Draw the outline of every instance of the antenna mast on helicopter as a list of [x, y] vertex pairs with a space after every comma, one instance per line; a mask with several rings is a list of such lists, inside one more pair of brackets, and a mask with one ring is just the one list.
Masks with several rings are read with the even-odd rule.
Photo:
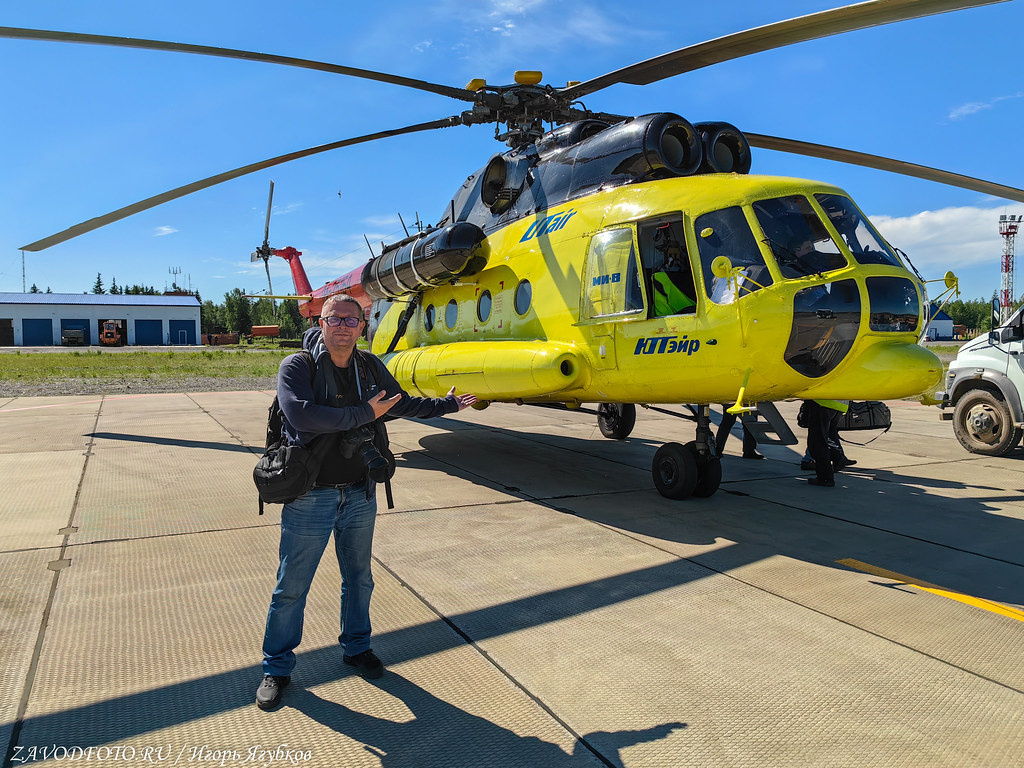
[[1014, 240], [1024, 216], [1004, 215], [999, 216], [999, 230], [1004, 242], [1003, 252], [1001, 262], [1000, 321], [1005, 322], [1012, 312], [1015, 304], [1014, 281]]

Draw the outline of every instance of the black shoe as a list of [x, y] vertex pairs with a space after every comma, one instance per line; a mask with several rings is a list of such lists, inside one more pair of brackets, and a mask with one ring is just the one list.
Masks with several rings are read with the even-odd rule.
[[372, 648], [353, 656], [344, 655], [343, 660], [345, 664], [355, 667], [358, 674], [367, 679], [376, 679], [381, 677], [384, 671], [384, 667], [382, 663], [372, 650]]
[[751, 453], [744, 453], [741, 458], [748, 459], [757, 460], [764, 459], [765, 456], [756, 452]]
[[812, 460], [808, 461], [802, 460], [800, 464], [801, 470], [808, 471], [812, 471], [816, 469], [816, 462]]
[[845, 468], [851, 466], [856, 465], [857, 461], [851, 459], [845, 458], [837, 462], [833, 462], [833, 466], [836, 471], [840, 471]]
[[823, 479], [816, 477], [808, 480], [809, 485], [825, 487], [835, 487], [835, 479]]
[[273, 676], [268, 674], [264, 676], [263, 680], [257, 690], [256, 695], [256, 702], [260, 709], [269, 710], [280, 704], [284, 688], [286, 688], [290, 682], [290, 676]]

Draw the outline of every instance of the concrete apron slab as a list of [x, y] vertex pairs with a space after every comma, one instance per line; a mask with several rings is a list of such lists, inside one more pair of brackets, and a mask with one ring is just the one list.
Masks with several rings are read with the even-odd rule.
[[[517, 424], [484, 426], [475, 411], [428, 422], [398, 421], [389, 426], [402, 465], [390, 514], [379, 494], [374, 641], [391, 672], [375, 686], [337, 664], [337, 568], [330, 549], [314, 584], [297, 674], [281, 710], [263, 714], [251, 703], [259, 675], [259, 643], [276, 566], [278, 506], [257, 517], [244, 434], [260, 433], [270, 395], [247, 393], [243, 403], [222, 395], [132, 397], [92, 406], [117, 437], [92, 435], [75, 524], [38, 656], [24, 648], [38, 636], [40, 596], [22, 587], [34, 625], [9, 657], [16, 667], [36, 657], [35, 685], [21, 684], [29, 715], [20, 725], [0, 721], [0, 738], [18, 730], [18, 745], [72, 745], [69, 734], [92, 745], [174, 748], [238, 750], [282, 744], [313, 752], [309, 765], [623, 765], [1017, 765], [1022, 752], [1021, 621], [834, 562], [845, 557], [1013, 605], [1022, 594], [1020, 559], [1009, 553], [1021, 530], [1008, 484], [996, 495], [961, 474], [957, 498], [908, 460], [884, 483], [858, 474], [834, 490], [809, 488], [781, 457], [753, 463], [727, 456], [724, 489], [710, 499], [670, 503], [650, 487], [649, 460], [660, 441], [684, 441], [685, 421], [641, 412], [636, 433], [624, 444], [593, 438], [593, 418], [526, 409]], [[29, 563], [12, 561], [38, 592], [50, 552]], [[939, 439], [915, 445], [930, 466], [955, 448]], [[36, 409], [5, 423], [27, 434]], [[169, 483], [158, 469], [173, 460], [186, 468]], [[0, 452], [14, 450], [0, 430]], [[245, 427], [247, 408], [258, 428]]]
[[[579, 734], [595, 734], [595, 745], [619, 745], [627, 765], [819, 765], [878, 764], [898, 753], [904, 765], [998, 764], [1024, 745], [1020, 727], [1021, 691], [933, 658], [732, 576], [537, 504], [523, 504], [396, 516], [381, 521], [378, 557]], [[774, 581], [794, 579], [794, 570], [784, 568]]]
[[[263, 627], [275, 566], [276, 529], [259, 529], [77, 547], [72, 566], [62, 574], [61, 597], [54, 606], [27, 717], [19, 737], [20, 744], [118, 748], [141, 757], [148, 748], [191, 763], [245, 764], [251, 750], [284, 748], [312, 755], [304, 764], [319, 766], [378, 766], [385, 755], [397, 765], [601, 765], [588, 751], [578, 752], [572, 735], [460, 637], [384, 568], [377, 568], [374, 609], [375, 647], [390, 669], [384, 678], [371, 684], [344, 666], [337, 643], [339, 578], [332, 548], [327, 551], [310, 593], [299, 660], [281, 709], [267, 713], [254, 707]], [[113, 765], [119, 761], [98, 759], [90, 764]], [[248, 764], [269, 764], [265, 756]]]
[[52, 595], [57, 572], [49, 567], [57, 568], [60, 550], [56, 548], [44, 548], [20, 552], [0, 552], [0, 689], [8, 694], [0, 698], [0, 747], [5, 749], [11, 738], [15, 723], [21, 716], [27, 701], [24, 695], [26, 683], [34, 673], [33, 662], [37, 640], [40, 636], [40, 626]]
[[[1018, 622], [979, 607], [979, 603], [993, 602], [1015, 607], [1024, 597], [1024, 570], [1020, 565], [946, 547], [911, 536], [898, 537], [877, 528], [808, 509], [794, 525], [793, 508], [766, 504], [749, 496], [721, 493], [696, 510], [657, 513], [655, 500], [637, 502], [626, 511], [611, 498], [594, 496], [560, 503], [581, 517], [760, 589], [1007, 686], [1024, 691], [1024, 632]], [[934, 585], [938, 580], [946, 590], [977, 598], [967, 603], [891, 578], [881, 578], [846, 564], [850, 559]]]

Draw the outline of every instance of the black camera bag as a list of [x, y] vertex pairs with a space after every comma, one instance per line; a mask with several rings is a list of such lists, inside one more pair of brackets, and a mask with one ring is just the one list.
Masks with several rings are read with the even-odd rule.
[[[265, 452], [253, 469], [253, 479], [259, 494], [259, 515], [264, 513], [264, 503], [284, 504], [293, 501], [308, 492], [315, 482], [320, 470], [322, 459], [322, 445], [330, 443], [320, 438], [313, 440], [308, 447], [287, 444], [283, 434], [283, 415], [276, 395], [269, 408]], [[306, 349], [298, 353], [304, 356], [311, 370], [311, 381], [316, 370], [312, 355]]]

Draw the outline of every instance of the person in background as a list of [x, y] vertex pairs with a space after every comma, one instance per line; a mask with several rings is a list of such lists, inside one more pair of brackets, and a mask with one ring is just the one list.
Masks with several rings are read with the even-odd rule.
[[[716, 435], [716, 454], [722, 456], [730, 432], [736, 420], [736, 414], [730, 413], [727, 406], [723, 404], [723, 417]], [[742, 444], [743, 448], [742, 457], [746, 459], [758, 460], [766, 458], [758, 452], [756, 439], [741, 419], [742, 433]]]
[[804, 401], [807, 417], [807, 449], [801, 464], [801, 469], [813, 469], [817, 476], [807, 481], [811, 485], [825, 487], [835, 487], [834, 472], [857, 463], [845, 457], [838, 434], [838, 423], [841, 416], [848, 408], [848, 401], [820, 400]]

